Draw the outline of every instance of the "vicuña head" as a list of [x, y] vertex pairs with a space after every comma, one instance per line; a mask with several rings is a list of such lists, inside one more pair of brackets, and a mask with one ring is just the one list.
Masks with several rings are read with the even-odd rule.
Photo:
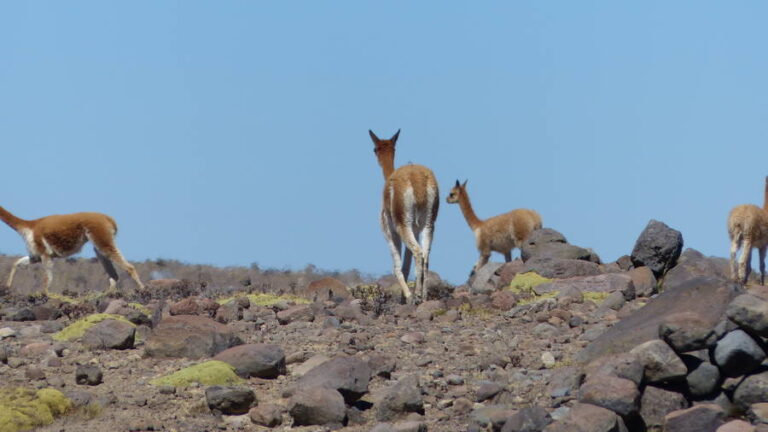
[[[395, 169], [394, 165], [395, 147], [400, 131], [394, 134], [390, 139], [381, 140], [369, 129], [369, 134], [374, 144], [374, 150], [385, 180], [382, 209], [380, 219], [381, 227], [389, 246], [393, 261], [394, 273], [403, 291], [404, 296], [409, 303], [415, 302], [407, 283], [407, 278], [410, 270], [411, 258], [416, 262], [416, 294], [426, 300], [426, 289], [425, 280], [429, 265], [429, 258], [435, 223], [439, 207], [439, 190], [434, 174], [427, 167], [419, 165], [408, 165]], [[403, 241], [406, 249], [401, 251]], [[421, 244], [418, 243], [421, 235]]]
[[[768, 246], [768, 176], [765, 180], [764, 199], [763, 208], [750, 204], [739, 205], [733, 208], [728, 216], [728, 231], [731, 244], [730, 260], [731, 276], [733, 280], [746, 284], [751, 270], [751, 256], [752, 248], [757, 248], [759, 252], [759, 258], [761, 277], [761, 285], [765, 285], [765, 259]], [[736, 260], [739, 249], [742, 249], [741, 256]]]
[[113, 262], [129, 273], [141, 290], [145, 288], [133, 266], [126, 261], [115, 244], [114, 237], [117, 232], [117, 225], [110, 216], [99, 213], [79, 213], [60, 215], [53, 215], [33, 220], [25, 220], [17, 217], [0, 206], [0, 218], [21, 236], [27, 247], [28, 255], [21, 258], [13, 264], [7, 283], [10, 289], [18, 265], [41, 262], [45, 269], [43, 292], [47, 293], [52, 280], [53, 258], [69, 257], [79, 252], [87, 241], [91, 241], [98, 258], [109, 277], [110, 289], [114, 289], [118, 278]]
[[518, 209], [484, 220], [478, 218], [473, 209], [466, 189], [467, 181], [462, 184], [457, 180], [446, 199], [448, 203], [459, 204], [464, 217], [475, 236], [477, 248], [481, 256], [473, 268], [472, 273], [477, 271], [488, 262], [491, 252], [503, 253], [506, 262], [510, 262], [513, 248], [520, 248], [534, 230], [541, 229], [542, 225], [541, 217], [536, 211], [527, 209]]

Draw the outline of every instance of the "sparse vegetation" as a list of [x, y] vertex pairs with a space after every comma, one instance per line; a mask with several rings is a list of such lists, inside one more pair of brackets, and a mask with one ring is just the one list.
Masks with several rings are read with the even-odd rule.
[[66, 341], [70, 341], [78, 339], [83, 336], [83, 335], [87, 329], [100, 322], [110, 319], [119, 320], [135, 326], [134, 324], [121, 315], [109, 314], [105, 314], [93, 314], [79, 320], [60, 331], [52, 335], [53, 340]]
[[232, 385], [245, 381], [236, 375], [233, 367], [226, 363], [215, 360], [211, 360], [206, 362], [182, 369], [172, 374], [151, 380], [150, 384], [157, 386], [167, 385], [177, 387], [186, 387], [195, 383], [208, 386], [215, 385]]
[[47, 425], [53, 422], [54, 418], [67, 412], [71, 406], [71, 402], [58, 390], [47, 388], [36, 390], [25, 388], [6, 388], [0, 390], [0, 432], [13, 432], [30, 430], [36, 427]]

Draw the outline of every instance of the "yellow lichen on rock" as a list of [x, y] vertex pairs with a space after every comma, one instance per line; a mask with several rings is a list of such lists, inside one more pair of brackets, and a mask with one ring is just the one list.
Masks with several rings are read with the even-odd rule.
[[71, 341], [82, 337], [86, 330], [99, 322], [111, 319], [123, 321], [136, 326], [123, 316], [114, 314], [102, 314], [93, 314], [79, 320], [60, 331], [52, 335], [53, 340], [66, 341]]
[[57, 300], [63, 303], [76, 304], [80, 304], [85, 302], [94, 301], [106, 296], [107, 294], [104, 292], [96, 292], [94, 293], [88, 294], [82, 297], [75, 298], [67, 296], [63, 294], [55, 293], [48, 293], [47, 296], [48, 298]]
[[153, 316], [152, 315], [152, 311], [148, 308], [140, 303], [133, 302], [128, 304], [128, 308], [129, 307], [140, 312], [149, 317]]
[[215, 360], [211, 360], [197, 365], [182, 369], [176, 372], [150, 381], [150, 384], [157, 386], [169, 385], [176, 387], [185, 387], [195, 383], [202, 385], [229, 385], [241, 383], [243, 379], [237, 376], [234, 371], [234, 367], [224, 362]]
[[586, 291], [582, 293], [584, 300], [591, 301], [599, 305], [609, 296], [609, 293], [605, 292]]
[[506, 289], [518, 294], [534, 294], [534, 288], [539, 285], [553, 281], [552, 279], [546, 278], [534, 272], [527, 272], [525, 273], [517, 273]]
[[58, 390], [47, 388], [36, 391], [28, 388], [7, 388], [0, 390], [0, 432], [16, 432], [30, 430], [36, 427], [47, 425], [53, 422], [54, 418], [67, 412], [71, 406], [71, 402]]
[[220, 305], [223, 305], [235, 300], [240, 297], [247, 297], [249, 300], [251, 305], [264, 306], [270, 306], [282, 302], [290, 302], [298, 304], [306, 304], [311, 303], [309, 300], [298, 296], [287, 294], [279, 295], [264, 293], [258, 293], [256, 294], [242, 294], [228, 297], [217, 300]]

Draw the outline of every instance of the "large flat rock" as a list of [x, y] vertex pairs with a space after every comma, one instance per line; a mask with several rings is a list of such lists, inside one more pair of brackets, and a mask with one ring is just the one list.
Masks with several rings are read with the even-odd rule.
[[659, 338], [659, 325], [671, 315], [687, 311], [697, 313], [709, 325], [713, 327], [724, 318], [726, 309], [731, 300], [738, 294], [733, 285], [718, 278], [710, 278], [705, 277], [692, 279], [679, 285], [676, 289], [663, 292], [644, 307], [622, 320], [596, 339], [577, 355], [576, 361], [585, 363], [607, 354], [614, 354], [628, 351], [642, 343]]

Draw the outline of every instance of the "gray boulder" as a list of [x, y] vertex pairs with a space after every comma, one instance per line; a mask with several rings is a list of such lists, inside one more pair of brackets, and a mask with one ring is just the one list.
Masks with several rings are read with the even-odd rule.
[[285, 354], [281, 347], [277, 345], [265, 344], [248, 344], [233, 347], [221, 352], [214, 357], [214, 360], [219, 360], [227, 363], [234, 367], [237, 374], [243, 377], [276, 378], [280, 375], [286, 375], [286, 367]]
[[601, 357], [591, 362], [585, 367], [584, 371], [588, 379], [600, 375], [604, 375], [627, 379], [635, 383], [635, 385], [640, 385], [644, 374], [644, 366], [638, 359], [636, 355], [629, 353], [620, 353]]
[[760, 403], [768, 401], [768, 370], [754, 375], [747, 376], [738, 386], [733, 396], [733, 403], [743, 410], [747, 409], [753, 404]]
[[719, 427], [724, 423], [725, 414], [720, 406], [712, 404], [702, 404], [687, 409], [675, 411], [665, 416], [664, 423], [664, 432], [716, 432]]
[[341, 425], [346, 416], [346, 407], [342, 395], [337, 391], [330, 388], [313, 387], [299, 389], [289, 400], [289, 412], [294, 421], [294, 426], [313, 425]]
[[315, 387], [330, 388], [338, 391], [344, 398], [347, 403], [352, 404], [365, 394], [368, 390], [368, 384], [371, 378], [371, 369], [368, 363], [361, 359], [354, 357], [336, 357], [321, 364], [310, 370], [299, 379], [295, 384], [295, 388], [308, 388]]
[[525, 263], [525, 267], [523, 272], [528, 272], [533, 271], [544, 277], [556, 279], [562, 279], [580, 276], [594, 276], [602, 273], [598, 264], [587, 261], [570, 259], [546, 258], [532, 258]]
[[766, 357], [765, 353], [755, 340], [742, 330], [736, 330], [729, 333], [717, 343], [714, 352], [714, 359], [723, 372], [728, 376], [734, 377], [743, 375], [751, 372], [757, 368]]
[[579, 401], [583, 403], [588, 403], [608, 409], [624, 417], [628, 416], [635, 413], [639, 410], [640, 396], [641, 396], [636, 384], [630, 380], [606, 375], [598, 375], [592, 377], [583, 384], [579, 393]]
[[523, 408], [515, 414], [508, 418], [501, 430], [501, 432], [539, 432], [552, 422], [552, 419], [549, 414], [544, 408], [537, 406], [525, 407]]
[[718, 367], [706, 361], [696, 359], [688, 363], [689, 374], [685, 378], [689, 393], [693, 399], [700, 399], [714, 396], [717, 392], [722, 381], [722, 378]]
[[676, 264], [677, 260], [681, 253], [683, 245], [683, 238], [680, 232], [669, 227], [662, 222], [651, 220], [638, 238], [634, 246], [631, 256], [632, 261], [635, 267], [646, 266], [650, 268], [654, 273], [658, 277], [662, 275]]
[[677, 261], [677, 264], [666, 273], [663, 280], [663, 286], [665, 290], [669, 290], [674, 289], [691, 279], [699, 277], [707, 277], [715, 279], [719, 279], [725, 282], [729, 280], [729, 265], [727, 259], [716, 257], [707, 257], [695, 250], [688, 248], [682, 253]]
[[205, 389], [206, 402], [211, 411], [229, 415], [239, 415], [248, 413], [252, 405], [257, 401], [254, 393], [251, 389], [243, 387], [213, 386]]
[[120, 350], [133, 348], [136, 329], [134, 325], [118, 320], [109, 319], [98, 323], [86, 330], [81, 340], [84, 345], [92, 349], [116, 349]]
[[659, 337], [666, 342], [677, 352], [682, 353], [704, 349], [713, 345], [716, 341], [716, 336], [714, 326], [711, 321], [706, 320], [696, 313], [686, 311], [667, 316], [661, 323], [659, 329]]
[[675, 411], [688, 408], [689, 404], [685, 397], [680, 393], [659, 388], [652, 386], [647, 386], [644, 391], [640, 403], [640, 414], [646, 426], [649, 430], [660, 429], [664, 422], [664, 417], [668, 414]]
[[411, 413], [415, 413], [424, 414], [424, 405], [419, 380], [417, 375], [407, 375], [400, 379], [395, 384], [385, 391], [384, 395], [380, 401], [376, 404], [377, 408], [376, 419], [380, 421], [393, 421], [399, 416]]
[[77, 384], [93, 386], [101, 384], [103, 381], [103, 374], [101, 370], [98, 366], [92, 365], [77, 365], [75, 373], [75, 380]]
[[735, 298], [729, 305], [727, 309], [727, 315], [729, 319], [752, 332], [764, 337], [768, 336], [768, 301], [756, 296], [749, 294], [742, 294]]
[[604, 408], [589, 404], [576, 403], [562, 419], [544, 428], [542, 432], [627, 432], [627, 428], [621, 417], [612, 411]]
[[224, 350], [233, 346], [242, 344], [242, 340], [236, 335], [232, 329], [207, 317], [188, 315], [180, 315], [164, 318], [153, 331], [146, 342], [145, 354], [150, 357], [183, 357], [194, 359], [213, 356]]
[[687, 368], [683, 362], [671, 348], [664, 342], [658, 339], [646, 342], [632, 349], [630, 353], [635, 354], [640, 362], [644, 367], [644, 377], [647, 382], [652, 383], [661, 383], [681, 380], [687, 375]]

